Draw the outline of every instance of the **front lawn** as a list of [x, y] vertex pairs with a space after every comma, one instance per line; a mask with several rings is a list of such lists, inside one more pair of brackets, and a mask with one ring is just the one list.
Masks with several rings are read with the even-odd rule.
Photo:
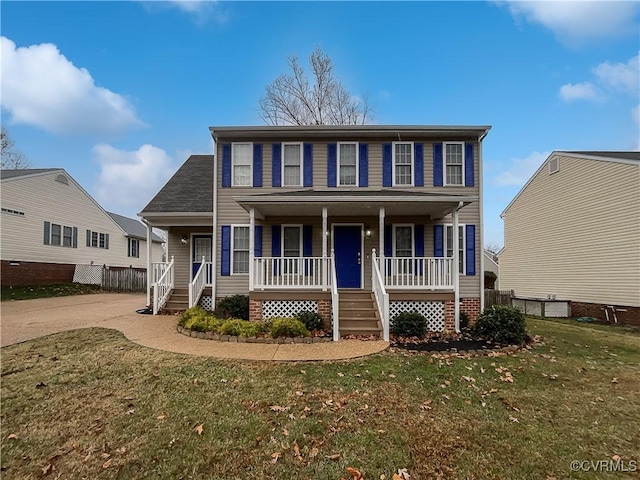
[[52, 284], [24, 286], [12, 286], [2, 285], [0, 289], [2, 301], [19, 300], [26, 300], [31, 299], [74, 295], [96, 293], [102, 289], [99, 285], [87, 285], [75, 283], [65, 283], [61, 284]]
[[544, 336], [543, 343], [517, 354], [463, 359], [387, 352], [355, 361], [327, 363], [260, 363], [224, 361], [161, 352], [134, 345], [116, 331], [97, 329], [71, 331], [1, 349], [1, 475], [3, 479], [70, 478], [115, 479], [163, 478], [264, 479], [352, 479], [346, 467], [356, 468], [367, 480], [390, 479], [397, 469], [406, 468], [412, 480], [439, 478], [491, 479], [631, 478], [634, 473], [571, 473], [571, 461], [611, 460], [617, 454], [626, 468], [631, 460], [640, 461], [640, 334], [615, 329], [540, 320], [527, 320], [531, 333]]

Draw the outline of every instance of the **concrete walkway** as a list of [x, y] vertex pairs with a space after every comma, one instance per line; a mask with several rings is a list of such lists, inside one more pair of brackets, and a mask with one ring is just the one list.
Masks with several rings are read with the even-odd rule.
[[162, 315], [157, 316], [136, 314], [136, 310], [145, 306], [146, 300], [145, 295], [108, 293], [5, 302], [0, 303], [0, 346], [5, 346], [51, 334], [80, 328], [99, 327], [119, 330], [130, 340], [146, 347], [183, 354], [235, 359], [286, 361], [314, 361], [350, 359], [377, 353], [389, 347], [387, 342], [377, 341], [342, 340], [338, 342], [311, 344], [263, 344], [227, 343], [190, 338], [176, 332], [177, 317]]

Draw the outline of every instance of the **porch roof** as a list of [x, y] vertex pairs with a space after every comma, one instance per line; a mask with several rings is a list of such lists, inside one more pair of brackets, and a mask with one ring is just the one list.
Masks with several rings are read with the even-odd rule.
[[439, 219], [452, 212], [461, 203], [467, 205], [480, 199], [477, 195], [448, 195], [420, 192], [411, 192], [387, 189], [356, 191], [316, 190], [303, 190], [232, 197], [247, 211], [254, 207], [257, 219], [272, 216], [321, 216], [323, 207], [326, 207], [328, 216], [377, 216], [380, 207], [384, 207], [387, 215], [428, 216], [432, 219]]

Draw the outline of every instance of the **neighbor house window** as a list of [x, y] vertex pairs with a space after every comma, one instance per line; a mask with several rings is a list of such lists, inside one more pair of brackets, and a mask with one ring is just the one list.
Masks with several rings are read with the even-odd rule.
[[87, 229], [86, 234], [87, 241], [85, 246], [89, 247], [105, 249], [109, 249], [109, 234], [88, 230]]
[[338, 143], [339, 180], [339, 186], [357, 186], [357, 168], [358, 164], [357, 143]]
[[282, 165], [283, 171], [283, 186], [302, 186], [301, 176], [302, 168], [302, 143], [283, 143], [282, 153], [283, 159]]
[[77, 248], [77, 228], [44, 221], [44, 245], [50, 245], [61, 246], [71, 248]]
[[66, 247], [72, 247], [73, 235], [73, 231], [72, 227], [64, 226], [63, 227], [63, 241], [62, 245]]
[[232, 226], [233, 233], [232, 236], [232, 274], [247, 274], [249, 271], [249, 226]]
[[62, 226], [58, 224], [51, 224], [51, 242], [49, 242], [53, 245], [61, 245], [61, 234]]
[[233, 182], [233, 186], [252, 186], [252, 169], [253, 157], [252, 152], [253, 148], [251, 143], [233, 143], [232, 148]]
[[445, 181], [445, 185], [455, 185], [462, 186], [464, 183], [464, 153], [463, 149], [464, 145], [461, 141], [456, 143], [444, 143]]
[[[458, 250], [459, 254], [459, 272], [464, 275], [465, 271], [464, 269], [465, 261], [465, 225], [459, 224], [458, 228], [459, 238]], [[446, 253], [446, 257], [453, 257], [454, 240], [453, 237], [453, 225], [446, 225], [445, 228], [446, 230], [444, 246]]]
[[129, 238], [128, 241], [128, 256], [131, 257], [135, 258], [139, 258], [140, 254], [140, 248], [139, 239]]
[[398, 186], [403, 185], [409, 186], [413, 185], [413, 164], [414, 160], [413, 153], [413, 142], [394, 142], [393, 145], [393, 184]]

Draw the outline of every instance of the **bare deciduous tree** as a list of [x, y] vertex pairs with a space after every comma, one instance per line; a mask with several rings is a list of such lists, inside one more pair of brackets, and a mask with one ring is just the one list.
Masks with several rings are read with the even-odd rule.
[[264, 96], [260, 99], [260, 116], [269, 125], [354, 125], [371, 123], [372, 117], [366, 98], [361, 99], [350, 94], [341, 82], [333, 76], [333, 61], [318, 46], [309, 57], [309, 64], [313, 78], [311, 83], [304, 69], [299, 63], [296, 55], [289, 58], [290, 73], [282, 74], [266, 87]]
[[24, 169], [29, 168], [30, 164], [22, 152], [15, 148], [15, 142], [10, 137], [4, 126], [2, 126], [0, 136], [1, 145], [0, 158], [0, 169]]

